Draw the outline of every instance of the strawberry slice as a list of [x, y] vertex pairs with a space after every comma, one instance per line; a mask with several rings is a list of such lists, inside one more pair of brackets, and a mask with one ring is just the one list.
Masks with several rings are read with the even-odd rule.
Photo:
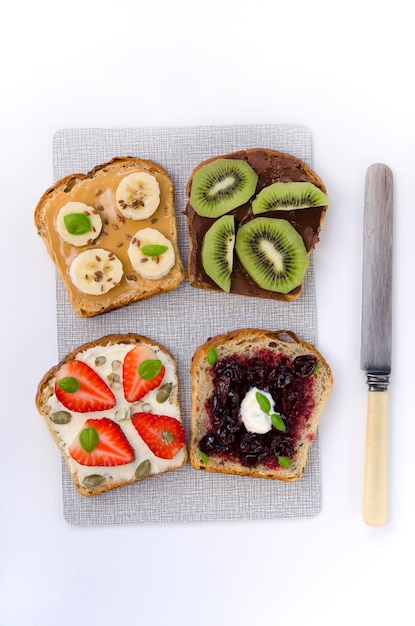
[[105, 417], [98, 419], [89, 419], [84, 423], [83, 427], [69, 448], [69, 452], [72, 458], [78, 463], [85, 466], [113, 466], [124, 465], [134, 460], [135, 454], [133, 449], [122, 431], [120, 425]]
[[181, 449], [185, 444], [185, 431], [182, 424], [177, 419], [167, 416], [141, 412], [132, 415], [131, 420], [138, 433], [153, 453], [158, 457], [164, 459], [172, 459]]
[[113, 408], [116, 403], [116, 399], [110, 388], [90, 366], [83, 362], [78, 360], [71, 360], [64, 364], [57, 372], [55, 386], [55, 393], [57, 398], [64, 406], [70, 410], [81, 413], [106, 410]]
[[123, 377], [124, 393], [125, 397], [128, 402], [134, 402], [144, 397], [147, 393], [161, 384], [165, 373], [165, 368], [149, 346], [142, 345], [138, 345], [126, 354], [123, 364]]

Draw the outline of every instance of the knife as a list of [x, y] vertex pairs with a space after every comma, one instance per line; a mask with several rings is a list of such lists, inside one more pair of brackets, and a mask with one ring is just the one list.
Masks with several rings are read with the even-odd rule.
[[364, 485], [363, 518], [368, 525], [377, 526], [385, 524], [388, 519], [388, 388], [391, 369], [392, 335], [392, 257], [393, 225], [393, 177], [390, 168], [380, 162], [370, 166], [366, 173], [363, 230], [362, 314], [361, 333], [361, 369], [366, 372], [368, 388]]

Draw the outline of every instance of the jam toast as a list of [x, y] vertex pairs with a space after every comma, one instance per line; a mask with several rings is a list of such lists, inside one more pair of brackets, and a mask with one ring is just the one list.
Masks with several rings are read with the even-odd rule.
[[332, 390], [333, 378], [330, 367], [315, 347], [301, 340], [291, 331], [269, 331], [258, 329], [242, 329], [211, 338], [195, 351], [191, 365], [192, 387], [192, 405], [190, 443], [190, 462], [195, 469], [287, 481], [293, 481], [302, 477], [306, 466], [308, 450], [316, 433], [320, 415]]

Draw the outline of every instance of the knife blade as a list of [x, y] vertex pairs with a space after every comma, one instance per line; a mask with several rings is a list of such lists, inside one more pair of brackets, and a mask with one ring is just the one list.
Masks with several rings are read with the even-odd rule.
[[393, 176], [389, 167], [381, 163], [375, 163], [369, 167], [366, 173], [363, 230], [362, 312], [361, 333], [361, 369], [365, 371], [368, 388], [363, 511], [364, 520], [368, 525], [377, 526], [385, 524], [388, 519], [388, 422], [389, 418], [388, 389], [391, 370], [392, 344], [392, 270], [393, 218]]

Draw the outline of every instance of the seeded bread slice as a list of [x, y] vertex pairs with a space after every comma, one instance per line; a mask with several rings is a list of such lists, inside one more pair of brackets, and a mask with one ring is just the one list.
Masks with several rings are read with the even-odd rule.
[[[142, 440], [131, 423], [131, 414], [142, 411], [174, 417], [181, 423], [181, 413], [178, 398], [178, 384], [175, 359], [164, 346], [146, 337], [136, 334], [127, 334], [110, 334], [79, 346], [65, 356], [61, 361], [46, 372], [39, 383], [35, 399], [37, 409], [45, 422], [66, 463], [72, 479], [79, 493], [84, 496], [92, 496], [137, 481], [136, 470], [143, 461], [150, 462], [150, 469], [141, 479], [177, 469], [186, 462], [188, 453], [185, 445], [171, 460], [157, 458]], [[110, 385], [117, 399], [117, 403], [114, 409], [91, 413], [78, 413], [70, 410], [70, 421], [66, 424], [56, 424], [52, 415], [58, 411], [69, 411], [56, 399], [55, 388], [56, 376], [60, 367], [72, 359], [78, 359], [91, 365], [104, 381]], [[78, 434], [86, 420], [90, 418], [100, 418], [105, 416], [118, 423], [135, 452], [135, 459], [127, 465], [119, 467], [87, 467], [74, 462], [69, 453], [69, 445]], [[165, 366], [166, 372], [158, 388], [148, 393], [138, 403], [127, 403], [124, 397], [122, 385], [122, 359], [125, 354], [139, 344], [149, 346]], [[170, 396], [163, 402], [158, 402], [156, 398], [160, 386], [166, 383], [171, 383]], [[121, 377], [120, 383], [114, 385], [112, 377], [114, 373]], [[91, 484], [91, 479], [84, 481], [89, 476], [97, 476], [96, 485]], [[100, 365], [96, 367], [92, 366], [98, 356]]]
[[[34, 220], [37, 231], [42, 238], [64, 284], [73, 309], [81, 317], [92, 317], [162, 293], [176, 289], [184, 279], [184, 272], [177, 242], [177, 233], [174, 200], [174, 184], [166, 170], [153, 161], [132, 157], [116, 157], [106, 163], [98, 165], [86, 174], [71, 174], [58, 181], [44, 192], [35, 209]], [[81, 292], [72, 282], [69, 268], [71, 260], [82, 251], [95, 247], [104, 249], [117, 256], [122, 262], [124, 273], [120, 283], [103, 295], [89, 295]], [[172, 243], [175, 255], [175, 263], [169, 273], [158, 279], [144, 279], [131, 266], [127, 251], [129, 243], [137, 230], [145, 228], [160, 229]], [[115, 196], [117, 186], [124, 176], [138, 171], [149, 173], [157, 179], [161, 190], [160, 203], [155, 213], [143, 221], [127, 219], [118, 211]], [[56, 227], [56, 217], [58, 210], [68, 202], [84, 202], [101, 216], [103, 224], [102, 232], [95, 240], [82, 247], [71, 245], [59, 238]]]
[[[192, 396], [191, 426], [189, 447], [190, 451], [190, 462], [195, 469], [245, 476], [292, 481], [300, 479], [303, 475], [306, 466], [308, 450], [314, 438], [318, 425], [320, 416], [324, 408], [333, 386], [333, 378], [331, 370], [325, 359], [314, 346], [301, 340], [292, 331], [269, 331], [258, 329], [242, 329], [213, 337], [196, 349], [191, 362]], [[208, 354], [213, 352], [212, 347], [216, 350], [218, 364], [222, 359], [235, 355], [253, 356], [265, 350], [280, 355], [285, 355], [291, 360], [300, 355], [315, 355], [318, 362], [318, 369], [313, 375], [313, 391], [314, 407], [306, 422], [302, 425], [293, 442], [294, 452], [290, 458], [290, 468], [279, 465], [270, 467], [263, 463], [248, 467], [226, 454], [212, 454], [208, 456], [200, 453], [199, 445], [202, 438], [208, 432], [211, 422], [209, 403], [214, 391], [213, 378], [213, 367], [209, 364]]]
[[[205, 234], [212, 224], [213, 219], [199, 216], [191, 205], [190, 198], [195, 175], [204, 166], [219, 159], [234, 159], [246, 161], [258, 175], [257, 191], [250, 200], [227, 214], [234, 216], [236, 229], [257, 217], [252, 212], [252, 200], [265, 187], [277, 182], [310, 182], [326, 194], [326, 187], [321, 178], [305, 163], [292, 155], [266, 148], [253, 148], [210, 158], [198, 164], [192, 172], [187, 182], [186, 191], [187, 196], [186, 215], [189, 243], [188, 266], [188, 280], [193, 287], [208, 290], [221, 291], [220, 287], [210, 278], [204, 269], [202, 259], [202, 251]], [[324, 206], [292, 211], [270, 211], [262, 216], [287, 220], [303, 238], [308, 256], [318, 243], [321, 228], [324, 221], [328, 206]], [[288, 293], [273, 292], [259, 287], [245, 271], [235, 253], [233, 259], [230, 293], [284, 301], [292, 301], [298, 298], [301, 292], [302, 284]]]

